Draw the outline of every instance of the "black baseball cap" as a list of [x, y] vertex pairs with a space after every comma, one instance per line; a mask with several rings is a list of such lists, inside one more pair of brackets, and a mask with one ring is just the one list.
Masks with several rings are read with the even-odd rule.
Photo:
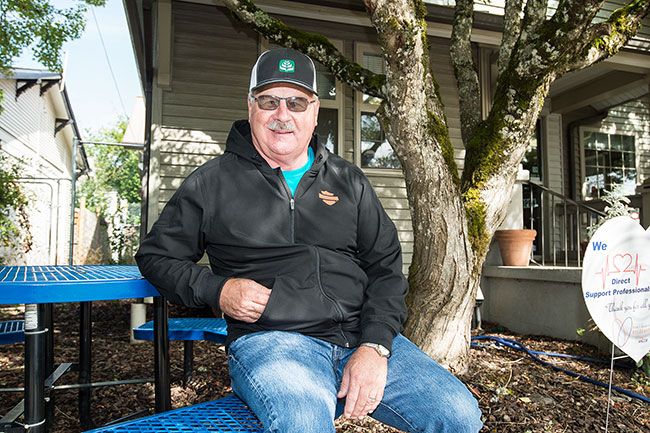
[[266, 85], [274, 83], [291, 83], [299, 86], [317, 95], [317, 87], [315, 67], [311, 58], [301, 52], [288, 48], [277, 48], [265, 52], [260, 55], [252, 69], [249, 90], [251, 93]]

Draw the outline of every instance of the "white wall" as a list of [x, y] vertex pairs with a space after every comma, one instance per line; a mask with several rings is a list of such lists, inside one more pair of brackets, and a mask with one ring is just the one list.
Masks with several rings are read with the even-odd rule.
[[42, 97], [38, 85], [33, 86], [15, 99], [15, 80], [0, 79], [0, 87], [4, 91], [3, 111], [0, 115], [0, 150], [14, 161], [23, 160], [23, 169], [20, 182], [24, 187], [30, 203], [28, 211], [32, 228], [33, 244], [32, 251], [10, 263], [31, 265], [44, 264], [67, 263], [69, 243], [71, 169], [71, 132], [63, 130], [54, 137], [55, 121], [57, 117], [66, 117], [61, 113], [57, 113], [55, 98], [60, 98], [58, 86], [52, 86]]

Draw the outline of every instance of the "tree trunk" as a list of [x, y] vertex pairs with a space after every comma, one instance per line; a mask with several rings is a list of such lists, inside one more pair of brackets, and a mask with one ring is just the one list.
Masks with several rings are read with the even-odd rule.
[[546, 19], [545, 2], [528, 2], [521, 20], [523, 2], [519, 0], [507, 1], [503, 41], [499, 54], [497, 88], [488, 118], [480, 122], [478, 77], [473, 67], [473, 54], [470, 41], [474, 1], [457, 0], [452, 37], [452, 55], [459, 93], [462, 135], [466, 153], [462, 177], [458, 173], [441, 100], [429, 66], [426, 26], [427, 8], [422, 0], [364, 0], [386, 62], [386, 76], [379, 75], [349, 61], [324, 37], [291, 28], [257, 8], [252, 0], [223, 0], [224, 4], [243, 21], [274, 42], [301, 50], [327, 66], [336, 77], [363, 92], [384, 99], [377, 113], [387, 138], [400, 160], [405, 176], [413, 226], [414, 250], [409, 275], [410, 292], [407, 299], [410, 314], [404, 332], [416, 344], [435, 359], [460, 374], [468, 368], [471, 318], [482, 267], [492, 235], [503, 219], [510, 200], [518, 169], [550, 85], [555, 77], [611, 56], [633, 35], [650, 7], [650, 1], [634, 0], [612, 14], [608, 21], [591, 23], [602, 2], [561, 2], [552, 18]]
[[[469, 362], [470, 320], [480, 276], [474, 253], [468, 239], [466, 214], [457, 187], [440, 175], [441, 165], [427, 163], [426, 174], [408, 175], [414, 169], [409, 166], [405, 168], [409, 198], [412, 214], [414, 237], [414, 249], [409, 274], [410, 291], [407, 298], [409, 314], [404, 333], [423, 350], [439, 362], [457, 372], [465, 372]], [[430, 187], [437, 184], [443, 186], [437, 191]]]

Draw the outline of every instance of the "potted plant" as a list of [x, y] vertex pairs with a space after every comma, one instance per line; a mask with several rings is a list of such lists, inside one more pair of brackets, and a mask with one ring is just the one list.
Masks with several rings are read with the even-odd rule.
[[528, 266], [530, 260], [533, 242], [536, 236], [536, 230], [532, 229], [508, 229], [504, 230], [497, 230], [494, 236], [498, 243], [503, 263], [506, 266]]

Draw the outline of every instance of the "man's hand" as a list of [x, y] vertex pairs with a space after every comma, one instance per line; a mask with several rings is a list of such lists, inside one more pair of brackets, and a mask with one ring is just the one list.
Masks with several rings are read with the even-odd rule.
[[360, 346], [350, 358], [344, 369], [340, 390], [337, 395], [338, 398], [347, 397], [343, 416], [351, 418], [360, 418], [374, 411], [382, 400], [387, 378], [387, 367], [388, 359], [379, 355], [376, 350], [370, 347]]
[[256, 322], [260, 317], [265, 308], [271, 294], [271, 290], [250, 279], [231, 278], [227, 280], [222, 289], [219, 302], [221, 310], [223, 313], [235, 319], [248, 323]]

